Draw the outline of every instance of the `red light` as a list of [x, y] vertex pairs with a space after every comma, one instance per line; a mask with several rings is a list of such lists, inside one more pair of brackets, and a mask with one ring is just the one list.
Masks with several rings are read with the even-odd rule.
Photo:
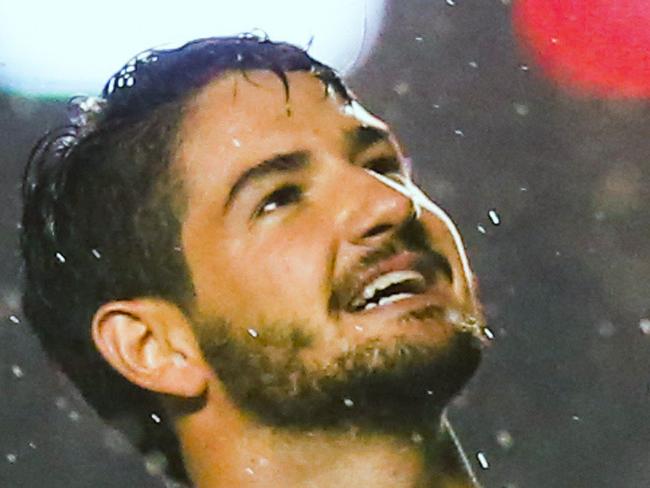
[[650, 0], [517, 0], [513, 7], [514, 30], [520, 42], [549, 78], [564, 88], [576, 94], [613, 98], [650, 98]]

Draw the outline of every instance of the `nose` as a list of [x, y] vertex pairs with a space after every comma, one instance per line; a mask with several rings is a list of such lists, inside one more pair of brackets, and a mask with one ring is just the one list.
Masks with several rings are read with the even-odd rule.
[[346, 189], [344, 193], [339, 195], [339, 220], [347, 242], [356, 246], [367, 247], [372, 247], [382, 242], [405, 222], [413, 217], [414, 211], [412, 201], [408, 198], [380, 181], [364, 170], [355, 168], [353, 177], [350, 175], [346, 176]]

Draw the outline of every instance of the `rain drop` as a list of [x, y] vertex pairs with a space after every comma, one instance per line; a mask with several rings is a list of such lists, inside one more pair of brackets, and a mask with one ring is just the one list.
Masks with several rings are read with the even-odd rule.
[[15, 324], [19, 324], [20, 323], [20, 319], [15, 315], [10, 315], [9, 318], [10, 321]]
[[161, 418], [155, 413], [151, 413], [150, 417], [155, 423], [160, 424], [161, 422]]
[[526, 116], [529, 114], [530, 110], [527, 104], [521, 103], [515, 103], [514, 102], [513, 107], [516, 113], [521, 116]]
[[145, 468], [148, 473], [153, 476], [159, 476], [163, 474], [167, 466], [167, 458], [161, 452], [157, 451], [146, 453], [145, 458]]
[[412, 442], [416, 444], [420, 444], [423, 442], [423, 438], [421, 434], [417, 432], [413, 432], [411, 436], [411, 438]]
[[398, 83], [394, 86], [394, 91], [400, 96], [402, 96], [408, 93], [410, 89], [410, 85], [406, 82], [403, 81]]
[[255, 474], [253, 469], [249, 467], [247, 467], [246, 466], [245, 471], [248, 475], [253, 476]]
[[247, 331], [250, 336], [254, 338], [256, 338], [259, 336], [258, 332], [254, 329], [252, 328], [247, 329]]
[[65, 263], [66, 261], [66, 259], [64, 255], [59, 252], [58, 251], [55, 255], [56, 259], [61, 263]]
[[494, 333], [488, 327], [484, 327], [483, 329], [483, 333], [489, 340], [493, 340], [494, 338]]
[[233, 145], [238, 148], [241, 147], [241, 143], [238, 139], [234, 138], [232, 140]]
[[343, 401], [344, 405], [349, 408], [353, 407], [354, 405], [354, 401], [349, 398], [345, 398]]
[[422, 36], [416, 36], [415, 39], [418, 42], [422, 42], [424, 40]]
[[69, 412], [68, 417], [71, 421], [75, 422], [79, 421], [80, 417], [80, 416], [79, 412], [73, 410]]
[[445, 0], [445, 3], [449, 6], [456, 6], [456, 0]]
[[454, 134], [460, 137], [463, 137], [465, 135], [463, 131], [460, 129], [455, 129], [454, 132]]
[[17, 461], [17, 457], [16, 454], [11, 453], [7, 453], [9, 454], [6, 454], [6, 458], [9, 463], [13, 464]]
[[478, 231], [482, 234], [486, 234], [486, 230], [484, 226], [480, 224], [478, 224], [477, 227]]
[[498, 445], [506, 450], [513, 448], [514, 442], [512, 435], [506, 430], [500, 430], [496, 432], [496, 440]]
[[24, 373], [21, 367], [17, 365], [12, 365], [11, 370], [13, 371], [12, 372], [16, 378], [22, 378], [24, 375]]
[[91, 252], [96, 259], [100, 259], [101, 257], [101, 253], [96, 249], [92, 249]]
[[641, 331], [644, 335], [650, 335], [650, 318], [642, 318], [639, 322], [639, 327]]
[[472, 68], [477, 69], [479, 66], [477, 62], [475, 61], [471, 61], [467, 64]]
[[492, 209], [488, 211], [488, 216], [493, 225], [497, 226], [501, 224], [501, 219], [499, 215], [496, 211], [495, 209]]
[[476, 453], [476, 457], [478, 461], [481, 468], [485, 470], [489, 469], [489, 463], [484, 453], [480, 451]]
[[66, 398], [62, 397], [57, 397], [55, 401], [55, 404], [58, 409], [62, 410], [68, 407], [68, 402]]

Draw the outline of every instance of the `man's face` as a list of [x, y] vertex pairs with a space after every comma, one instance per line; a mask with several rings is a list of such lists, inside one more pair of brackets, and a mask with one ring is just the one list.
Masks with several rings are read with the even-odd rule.
[[356, 115], [337, 97], [327, 94], [322, 82], [308, 72], [288, 73], [290, 96], [288, 100], [278, 76], [262, 70], [246, 74], [232, 73], [209, 84], [189, 105], [182, 128], [177, 162], [185, 183], [187, 202], [182, 231], [183, 246], [196, 294], [193, 320], [202, 350], [239, 406], [276, 421], [330, 414], [336, 417], [354, 411], [368, 413], [374, 403], [390, 404], [387, 398], [433, 398], [444, 404], [475, 369], [479, 350], [472, 338], [479, 335], [479, 314], [463, 252], [447, 219], [415, 206], [404, 186], [404, 162], [399, 149], [385, 125], [367, 115]]

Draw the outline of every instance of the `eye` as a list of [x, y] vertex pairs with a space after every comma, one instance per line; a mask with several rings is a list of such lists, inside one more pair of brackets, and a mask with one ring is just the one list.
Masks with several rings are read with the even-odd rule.
[[380, 157], [369, 160], [364, 166], [365, 169], [372, 171], [376, 173], [391, 177], [393, 176], [400, 177], [404, 175], [404, 172], [399, 160], [395, 157]]
[[274, 191], [264, 198], [257, 208], [254, 214], [254, 217], [259, 217], [270, 213], [280, 208], [297, 202], [301, 199], [303, 192], [300, 186], [294, 185], [285, 185]]

